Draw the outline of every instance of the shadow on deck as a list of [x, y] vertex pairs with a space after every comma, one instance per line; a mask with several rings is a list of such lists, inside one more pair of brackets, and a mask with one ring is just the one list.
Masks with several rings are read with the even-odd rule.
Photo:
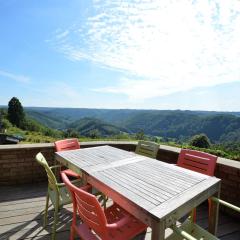
[[[35, 184], [33, 185], [24, 185], [16, 186], [0, 187], [0, 240], [32, 239], [43, 240], [50, 239], [51, 229], [53, 218], [53, 211], [49, 211], [49, 223], [47, 228], [43, 229], [42, 224], [43, 216], [43, 212], [45, 204], [46, 188], [46, 184]], [[223, 240], [240, 240], [240, 221], [221, 213], [220, 212], [218, 230], [218, 237]], [[69, 230], [72, 218], [71, 205], [64, 208], [59, 216], [59, 221], [56, 238], [57, 240], [69, 239]], [[197, 216], [198, 220], [198, 224], [207, 229], [207, 205], [204, 204], [199, 207]], [[146, 236], [140, 239], [151, 240], [151, 229], [149, 228]]]

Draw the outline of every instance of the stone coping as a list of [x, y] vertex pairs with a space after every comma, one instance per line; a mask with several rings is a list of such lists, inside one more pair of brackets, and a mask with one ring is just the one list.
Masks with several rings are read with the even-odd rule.
[[[52, 148], [54, 147], [54, 143], [35, 143], [31, 144], [14, 144], [4, 145], [0, 145], [0, 150], [8, 150], [13, 149], [11, 150], [23, 149], [27, 149], [48, 148]], [[105, 145], [109, 144], [114, 145], [124, 144], [131, 145], [136, 145], [137, 143], [138, 142], [122, 141], [91, 141], [87, 142], [81, 142], [81, 146], [90, 146], [101, 145]]]
[[[28, 149], [36, 149], [49, 148], [53, 148], [55, 144], [51, 143], [36, 143], [32, 144], [18, 144], [4, 145], [0, 145], [0, 151], [9, 150]], [[91, 141], [87, 142], [81, 142], [81, 146], [85, 147], [89, 146], [104, 145], [129, 145], [136, 146], [137, 142], [138, 141]], [[218, 157], [217, 163], [223, 165], [224, 165], [235, 168], [240, 169], [240, 162], [234, 160]], [[181, 150], [181, 148], [170, 146], [164, 145], [160, 145], [160, 149], [164, 151], [173, 152], [179, 154]]]

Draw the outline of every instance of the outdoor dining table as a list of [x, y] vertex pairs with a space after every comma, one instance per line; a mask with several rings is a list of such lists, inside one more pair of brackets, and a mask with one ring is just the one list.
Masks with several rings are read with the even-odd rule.
[[[152, 228], [152, 240], [160, 240], [164, 239], [165, 229], [173, 224], [180, 218], [191, 211], [194, 208], [213, 195], [219, 196], [220, 188], [220, 179], [208, 176], [185, 169], [177, 166], [136, 154], [136, 153], [123, 150], [109, 146], [100, 146], [75, 150], [56, 152], [55, 155], [56, 160], [70, 169], [82, 175], [84, 180], [100, 191], [105, 194], [131, 214]], [[212, 202], [209, 225], [209, 231], [214, 234], [216, 233], [218, 214], [218, 205]]]

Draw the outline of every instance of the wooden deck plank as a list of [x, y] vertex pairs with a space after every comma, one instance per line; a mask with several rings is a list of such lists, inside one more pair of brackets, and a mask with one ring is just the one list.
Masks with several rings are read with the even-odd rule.
[[222, 240], [240, 240], [240, 231], [239, 231], [226, 235], [222, 236], [221, 239]]
[[36, 207], [40, 208], [44, 208], [45, 204], [45, 199], [40, 201], [28, 202], [30, 203], [26, 205], [26, 203], [16, 204], [11, 204], [3, 206], [0, 206], [0, 218], [2, 218], [2, 212], [10, 211], [15, 210], [20, 210], [18, 209], [24, 210], [30, 208], [36, 208]]
[[37, 197], [46, 196], [46, 191], [47, 191], [46, 187], [43, 191], [43, 189], [39, 189], [39, 191], [28, 189], [27, 189], [25, 194], [23, 194], [23, 190], [16, 192], [18, 191], [8, 192], [10, 193], [5, 193], [0, 196], [0, 202], [3, 203], [7, 201], [14, 201], [20, 199], [33, 198]]

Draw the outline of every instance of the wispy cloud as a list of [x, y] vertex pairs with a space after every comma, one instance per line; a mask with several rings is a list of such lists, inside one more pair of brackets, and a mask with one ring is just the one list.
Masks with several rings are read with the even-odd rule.
[[42, 88], [44, 89], [38, 90], [49, 96], [54, 96], [56, 99], [56, 95], [59, 98], [65, 100], [63, 99], [70, 101], [68, 100], [74, 101], [74, 99], [78, 98], [79, 94], [80, 93], [68, 84], [64, 82], [60, 81], [50, 81], [47, 88]]
[[86, 59], [99, 64], [103, 66], [123, 71], [128, 77], [120, 79], [116, 85], [94, 90], [100, 91], [125, 94], [132, 99], [142, 99], [165, 95], [194, 88], [208, 86], [236, 81], [240, 81], [240, 1], [202, 0], [188, 1], [190, 0], [154, 1], [149, 0], [143, 1], [139, 0], [129, 1], [111, 1], [99, 0], [94, 2], [92, 11], [86, 11], [89, 15], [84, 16], [85, 21], [78, 25], [74, 25], [69, 28], [57, 33], [54, 40], [54, 45], [70, 59], [74, 61], [79, 61]]
[[23, 75], [19, 75], [12, 73], [0, 70], [0, 76], [5, 77], [9, 79], [11, 79], [18, 82], [26, 83], [30, 82], [30, 78], [28, 77]]
[[34, 99], [30, 99], [29, 107], [30, 106], [41, 106], [64, 107], [62, 106], [69, 107], [74, 107], [78, 106], [77, 103], [82, 102], [81, 95], [78, 90], [66, 83], [62, 81], [49, 80], [48, 82], [47, 89], [45, 86], [45, 82], [39, 85], [35, 85], [32, 89], [32, 91], [36, 97]]
[[69, 30], [64, 30], [66, 31], [61, 32], [57, 34], [56, 35], [57, 40], [58, 39], [62, 39], [67, 37], [69, 33]]

